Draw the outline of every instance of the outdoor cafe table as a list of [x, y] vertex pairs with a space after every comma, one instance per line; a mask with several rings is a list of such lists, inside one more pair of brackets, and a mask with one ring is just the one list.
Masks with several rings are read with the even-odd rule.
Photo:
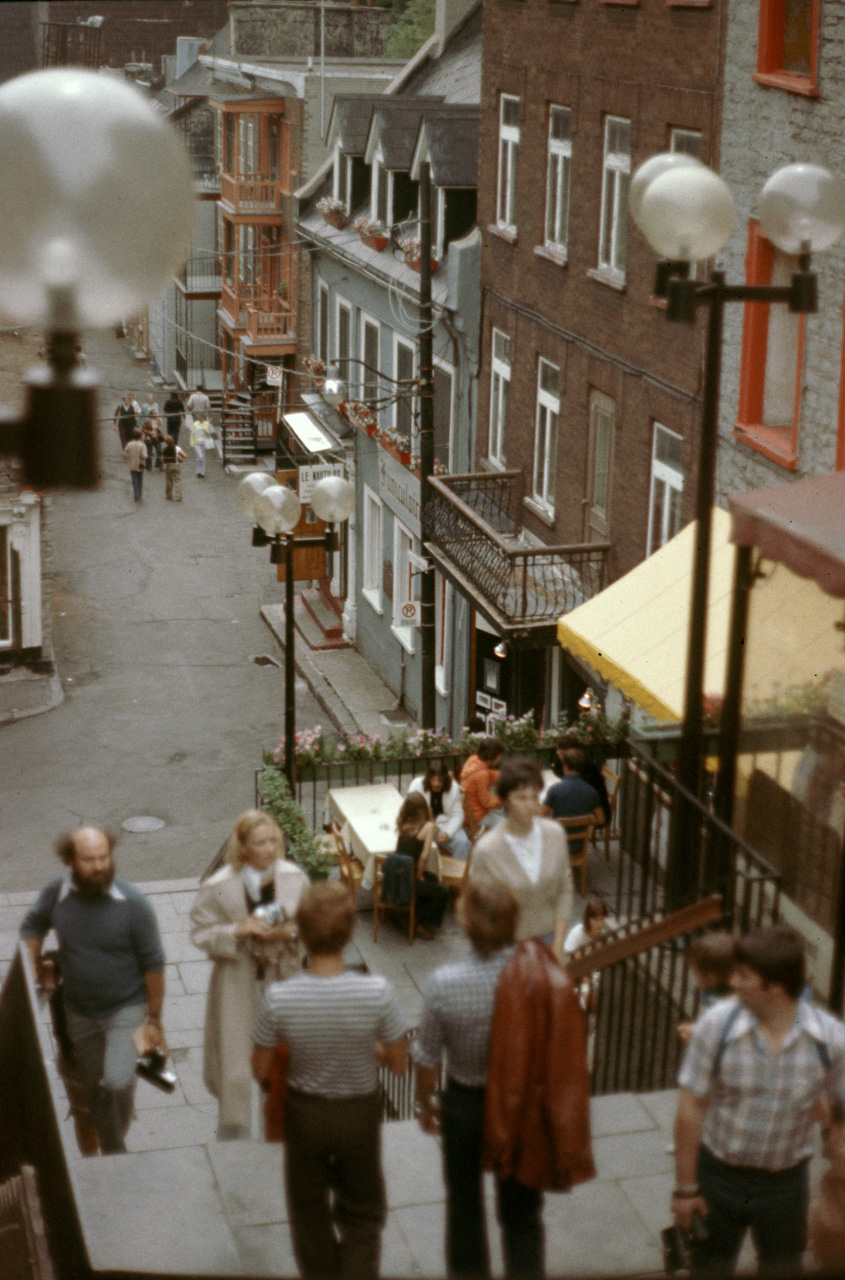
[[[373, 888], [375, 860], [395, 851], [397, 840], [396, 819], [404, 797], [393, 783], [378, 783], [332, 789], [327, 793], [330, 817], [340, 824], [344, 838], [364, 866], [363, 888]], [[439, 859], [436, 844], [432, 848], [429, 869], [439, 876]]]

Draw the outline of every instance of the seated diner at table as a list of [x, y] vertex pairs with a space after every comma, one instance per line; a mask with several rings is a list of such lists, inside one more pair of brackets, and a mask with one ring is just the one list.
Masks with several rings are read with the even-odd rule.
[[464, 827], [464, 812], [461, 788], [442, 760], [435, 759], [430, 761], [424, 774], [414, 778], [409, 786], [408, 794], [422, 794], [427, 802], [435, 823], [434, 838], [440, 849], [453, 858], [465, 861], [471, 848], [471, 841]]
[[[415, 916], [415, 937], [431, 941], [442, 924], [444, 913], [450, 897], [448, 889], [440, 883], [436, 875], [427, 869], [434, 841], [435, 824], [424, 796], [414, 792], [405, 799], [397, 818], [397, 840], [395, 854], [411, 859], [414, 869], [416, 893]], [[388, 876], [389, 857], [385, 866], [385, 876]]]

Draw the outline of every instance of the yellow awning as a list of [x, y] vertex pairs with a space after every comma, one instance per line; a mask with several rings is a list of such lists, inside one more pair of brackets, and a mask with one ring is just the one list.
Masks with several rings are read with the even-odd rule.
[[[681, 720], [684, 697], [694, 539], [697, 527], [694, 521], [657, 552], [594, 598], [559, 619], [558, 638], [560, 645], [587, 664], [653, 717], [664, 722]], [[708, 695], [723, 695], [735, 550], [729, 541], [732, 520], [727, 512], [713, 508], [704, 692]]]

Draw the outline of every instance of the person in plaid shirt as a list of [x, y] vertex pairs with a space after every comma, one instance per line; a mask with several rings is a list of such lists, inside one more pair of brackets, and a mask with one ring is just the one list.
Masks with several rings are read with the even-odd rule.
[[776, 925], [751, 932], [735, 943], [735, 965], [730, 984], [735, 996], [719, 1001], [700, 1018], [694, 1029], [679, 1074], [680, 1091], [675, 1125], [676, 1183], [671, 1203], [676, 1224], [688, 1229], [696, 1212], [707, 1216], [710, 1240], [706, 1268], [711, 1271], [732, 1272], [746, 1231], [750, 1227], [762, 1270], [798, 1271], [806, 1242], [808, 1206], [808, 1163], [814, 1147], [813, 1128], [820, 1102], [826, 1097], [845, 1111], [845, 1025], [803, 998], [805, 964], [803, 938], [787, 925]]

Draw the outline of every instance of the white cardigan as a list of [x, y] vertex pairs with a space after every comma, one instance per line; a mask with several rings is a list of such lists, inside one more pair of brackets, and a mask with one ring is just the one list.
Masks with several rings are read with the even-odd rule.
[[[462, 791], [456, 779], [453, 776], [451, 788], [447, 791], [442, 791], [443, 803], [443, 813], [436, 818], [437, 829], [451, 839], [463, 824], [464, 814], [462, 799]], [[431, 804], [431, 791], [424, 791], [424, 774], [413, 779], [408, 789], [408, 794], [419, 793], [424, 795], [430, 807]]]

